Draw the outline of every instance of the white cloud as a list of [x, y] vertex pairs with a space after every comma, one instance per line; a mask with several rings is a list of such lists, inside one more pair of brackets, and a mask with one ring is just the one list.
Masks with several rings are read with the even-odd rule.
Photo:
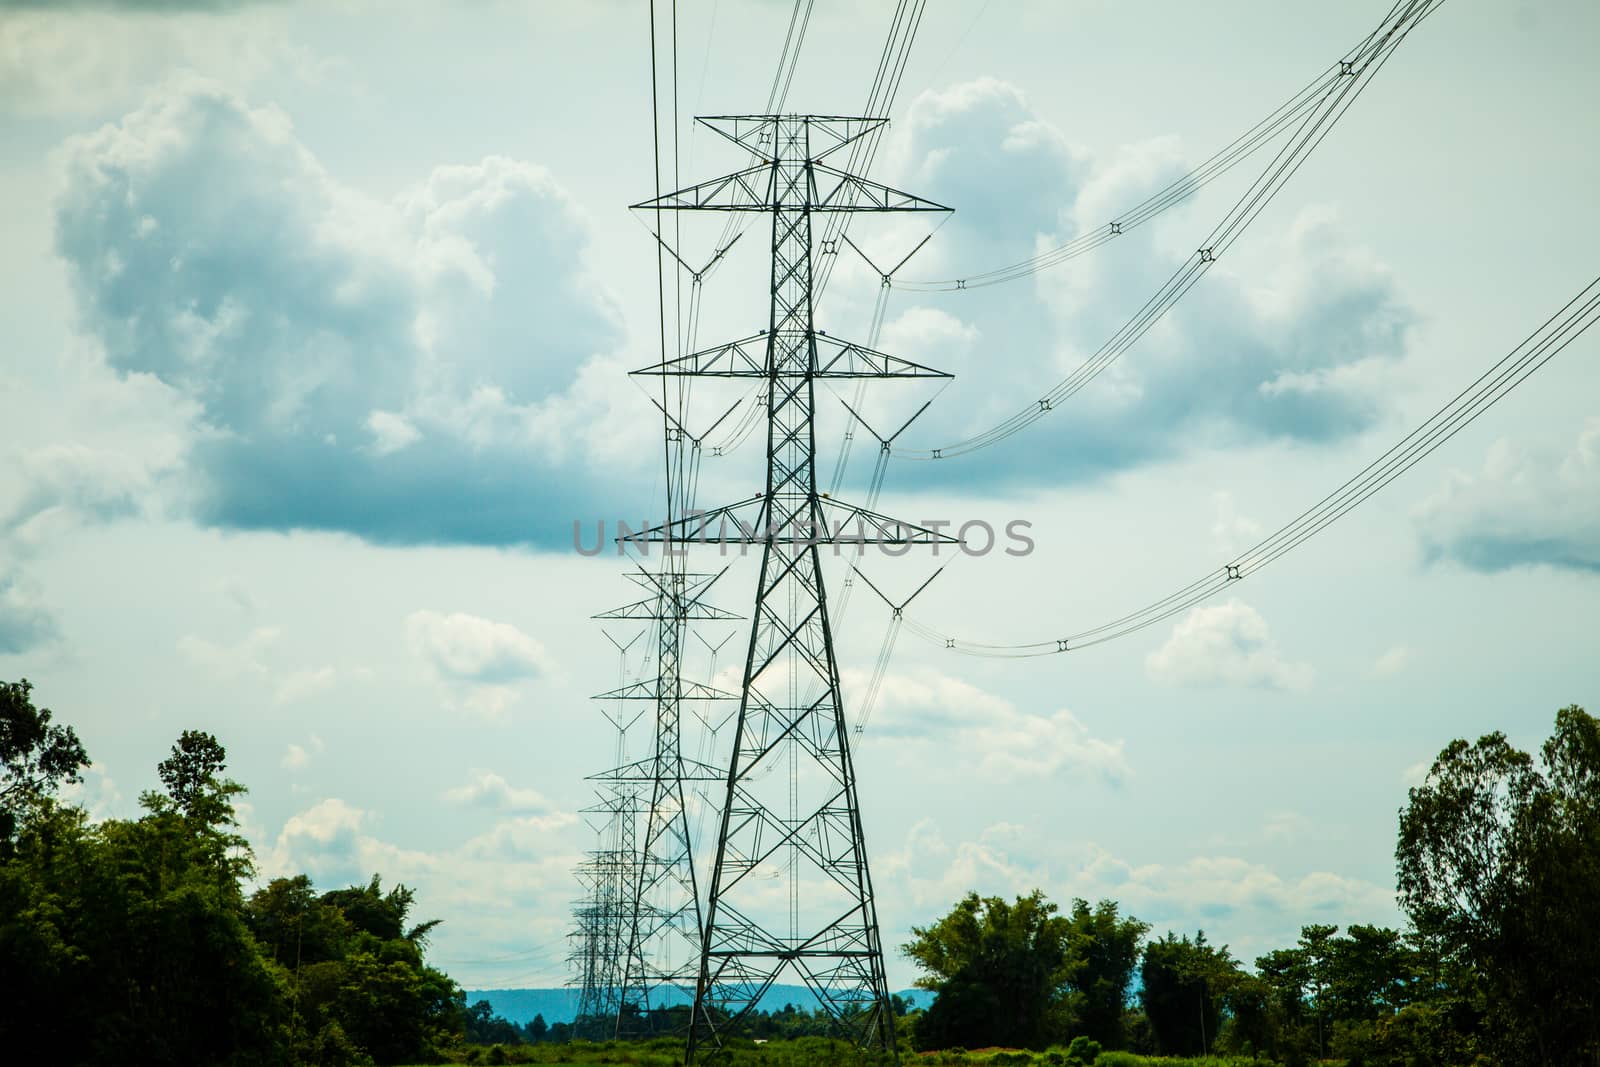
[[[1035, 447], [1001, 452], [980, 468], [932, 464], [926, 477], [967, 479], [986, 490], [1041, 478], [1044, 468], [1028, 459], [1043, 447], [1059, 458], [1047, 467], [1050, 483], [1088, 479], [1158, 460], [1200, 445], [1282, 438], [1319, 442], [1342, 439], [1374, 424], [1415, 316], [1377, 256], [1349, 242], [1331, 211], [1313, 206], [1255, 243], [1269, 249], [1269, 270], [1247, 276], [1222, 261], [1112, 368], [1064, 404], [1072, 413], [1049, 416], [1027, 431]], [[919, 96], [891, 141], [895, 184], [958, 209], [900, 280], [973, 278], [1096, 231], [1178, 178], [1196, 162], [1168, 137], [1100, 156], [1077, 148], [1036, 114], [1019, 88], [987, 78]], [[1102, 253], [995, 286], [973, 286], [940, 302], [953, 322], [942, 332], [978, 331], [982, 344], [949, 347], [940, 366], [958, 375], [950, 391], [920, 420], [911, 445], [936, 447], [989, 428], [1029, 406], [1121, 330], [1192, 252], [1193, 228], [1209, 228], [1181, 207], [1172, 214], [1125, 233]], [[1010, 391], [992, 388], [992, 358], [1003, 352]]]
[[511, 682], [538, 677], [548, 673], [551, 665], [541, 644], [513, 626], [458, 612], [448, 615], [420, 609], [407, 617], [407, 633], [412, 651], [425, 660], [443, 677], [456, 680], [491, 684]]
[[1236, 599], [1220, 605], [1196, 607], [1175, 626], [1168, 641], [1146, 658], [1146, 670], [1154, 680], [1170, 685], [1248, 687], [1287, 690], [1302, 690], [1310, 686], [1315, 673], [1309, 664], [1290, 662], [1282, 657], [1272, 641], [1268, 625], [1256, 610]]
[[[875, 879], [888, 903], [880, 903], [880, 911], [904, 916], [907, 924], [923, 924], [943, 914], [965, 894], [1014, 896], [1039, 888], [1062, 907], [1075, 898], [1116, 900], [1123, 913], [1151, 922], [1154, 932], [1206, 928], [1217, 941], [1229, 940], [1242, 960], [1293, 941], [1302, 922], [1393, 922], [1397, 918], [1392, 889], [1320, 869], [1291, 874], [1232, 855], [1199, 855], [1168, 863], [1135, 863], [1091, 842], [1062, 846], [1033, 829], [1002, 823], [985, 828], [977, 837], [952, 843], [932, 818], [914, 824], [900, 848], [879, 855], [874, 864]], [[1295, 813], [1281, 813], [1268, 820], [1268, 829], [1299, 834], [1311, 832], [1310, 824]]]
[[1571, 449], [1563, 456], [1548, 448], [1526, 452], [1508, 440], [1498, 441], [1487, 453], [1482, 470], [1476, 474], [1456, 473], [1415, 511], [1414, 521], [1426, 555], [1432, 559], [1453, 559], [1474, 570], [1495, 572], [1526, 565], [1542, 565], [1584, 572], [1600, 572], [1600, 415], [1587, 420]]
[[371, 448], [374, 454], [382, 456], [391, 454], [409, 446], [421, 438], [421, 432], [401, 414], [384, 411], [372, 411], [366, 421], [367, 429], [371, 432], [373, 440]]
[[588, 223], [551, 174], [541, 166], [497, 157], [439, 168], [394, 203], [379, 202], [336, 181], [298, 139], [288, 115], [273, 107], [254, 108], [215, 84], [191, 77], [174, 80], [121, 120], [63, 145], [55, 233], [83, 327], [103, 349], [105, 364], [129, 380], [153, 378], [191, 407], [177, 501], [202, 522], [239, 529], [339, 529], [379, 542], [563, 543], [565, 522], [596, 484], [590, 466], [607, 463], [611, 479], [642, 463], [630, 435], [646, 431], [636, 418], [619, 434], [607, 417], [619, 395], [616, 373], [590, 374], [597, 361], [615, 359], [624, 337], [615, 301], [587, 264]]
[[[1098, 739], [1066, 708], [1038, 716], [1021, 712], [1010, 703], [961, 680], [932, 671], [914, 675], [890, 673], [884, 679], [866, 737], [892, 737], [897, 744], [927, 742], [951, 747], [976, 760], [975, 772], [990, 778], [1049, 776], [1068, 768], [1090, 771], [1114, 782], [1130, 773], [1121, 742]], [[865, 691], [864, 678], [847, 678], [847, 691]]]
[[478, 806], [509, 813], [549, 812], [551, 805], [541, 794], [534, 789], [514, 787], [501, 775], [487, 770], [475, 770], [466, 784], [447, 790], [444, 798], [454, 804]]

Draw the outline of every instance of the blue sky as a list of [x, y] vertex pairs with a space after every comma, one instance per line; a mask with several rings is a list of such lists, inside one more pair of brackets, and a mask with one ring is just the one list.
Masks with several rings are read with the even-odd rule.
[[[647, 22], [643, 4], [340, 3], [0, 4], [0, 299], [9, 335], [0, 380], [0, 677], [28, 676], [97, 760], [81, 794], [98, 814], [125, 815], [182, 728], [208, 728], [227, 743], [264, 875], [306, 869], [328, 886], [379, 872], [418, 886], [444, 965], [470, 986], [559, 984], [575, 860], [593, 840], [581, 814], [611, 742], [592, 695], [616, 685], [619, 658], [589, 615], [634, 597], [619, 561], [570, 551], [572, 520], [657, 518], [661, 506], [658, 420], [626, 371], [657, 359], [652, 240], [624, 207], [652, 195]], [[1301, 922], [1393, 921], [1393, 818], [1420, 769], [1451, 738], [1500, 729], [1531, 746], [1566, 702], [1600, 706], [1591, 617], [1600, 585], [1600, 374], [1590, 336], [1363, 509], [1226, 597], [1120, 643], [1041, 661], [962, 660], [904, 634], [859, 750], [865, 821], [889, 944], [970, 890], [1113, 898], [1160, 929], [1201, 927], [1246, 959], [1292, 938]], [[1586, 106], [1600, 88], [1587, 52], [1600, 16], [1588, 3], [1498, 4], [1453, 0], [1418, 29], [1274, 203], [1163, 324], [1064, 408], [999, 446], [947, 464], [893, 463], [882, 510], [916, 519], [1030, 520], [1037, 552], [955, 560], [916, 603], [919, 620], [978, 640], [1030, 640], [1118, 615], [1205, 573], [1342, 482], [1500, 357], [1593, 276], [1600, 163]], [[956, 277], [1018, 260], [1104, 223], [1251, 126], [1371, 28], [1385, 5], [1002, 3], [930, 2], [873, 176], [957, 209], [903, 276]], [[902, 443], [935, 447], [1025, 407], [1113, 333], [1192, 251], [1259, 167], [1250, 163], [1146, 228], [1036, 277], [979, 291], [891, 294], [878, 347], [957, 374]], [[760, 109], [787, 23], [787, 4], [680, 4], [680, 132], [685, 183], [737, 167], [737, 154], [687, 116]], [[817, 113], [859, 111], [892, 9], [818, 2], [789, 101]], [[760, 240], [748, 240], [707, 283], [700, 338], [744, 337], [766, 322]], [[845, 256], [830, 282], [818, 326], [865, 341], [878, 288], [871, 270]], [[864, 690], [888, 618], [863, 595], [840, 624], [847, 702]], [[701, 501], [735, 500], [759, 486], [759, 447], [705, 462]], [[929, 228], [918, 218], [851, 229], [875, 261], [893, 261]], [[896, 425], [936, 390], [894, 385], [870, 393], [868, 420]], [[941, 560], [871, 561], [879, 585], [909, 593]], [[712, 630], [694, 669], [724, 682], [742, 637]], [[754, 575], [735, 561], [718, 601], [737, 611]], [[831, 401], [822, 416], [825, 472], [845, 422]], [[704, 261], [718, 232], [689, 226], [685, 258]], [[858, 448], [844, 495], [863, 493], [871, 452]]]

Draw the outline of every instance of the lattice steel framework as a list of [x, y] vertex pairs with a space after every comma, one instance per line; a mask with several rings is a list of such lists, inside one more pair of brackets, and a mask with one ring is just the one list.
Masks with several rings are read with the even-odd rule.
[[683, 756], [682, 719], [684, 701], [732, 699], [733, 694], [681, 678], [681, 652], [690, 621], [731, 621], [741, 617], [706, 604], [703, 599], [720, 575], [686, 574], [680, 553], [665, 551], [660, 571], [629, 574], [650, 593], [644, 599], [596, 617], [603, 619], [650, 620], [656, 629], [657, 676], [599, 696], [601, 700], [648, 700], [655, 710], [652, 752], [647, 757], [594, 776], [617, 786], [637, 788], [651, 800], [642, 810], [644, 828], [624, 905], [623, 931], [618, 962], [620, 985], [612, 1028], [617, 1037], [644, 1033], [652, 1026], [652, 1010], [692, 1000], [702, 934], [701, 913], [689, 824], [691, 783], [719, 780], [717, 768]]
[[704, 515], [673, 517], [646, 536], [667, 543], [699, 540], [760, 545], [761, 561], [717, 848], [706, 905], [688, 1057], [694, 1061], [720, 1048], [720, 1034], [738, 1023], [775, 981], [788, 974], [810, 988], [850, 1038], [863, 1046], [893, 1050], [892, 1018], [820, 557], [820, 544], [953, 543], [940, 534], [825, 498], [817, 490], [814, 422], [817, 379], [946, 377], [940, 371], [819, 334], [813, 323], [813, 217], [832, 212], [947, 211], [943, 206], [836, 169], [823, 158], [884, 124], [882, 119], [808, 115], [703, 117], [700, 122], [760, 158], [755, 166], [636, 205], [639, 209], [770, 213], [771, 219], [769, 325], [762, 335], [665, 360], [635, 373], [764, 379], [768, 430], [764, 493]]

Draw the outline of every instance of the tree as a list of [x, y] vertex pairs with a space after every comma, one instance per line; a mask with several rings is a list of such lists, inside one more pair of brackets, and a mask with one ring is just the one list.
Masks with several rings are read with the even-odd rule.
[[1338, 925], [1322, 924], [1312, 924], [1302, 927], [1299, 947], [1304, 966], [1306, 1000], [1314, 1019], [1318, 1058], [1325, 1058], [1327, 1053], [1327, 1040], [1331, 1026], [1326, 993], [1329, 979], [1332, 940], [1338, 929]]
[[1600, 959], [1600, 800], [1600, 722], [1575, 705], [1558, 711], [1554, 731], [1541, 750], [1539, 761], [1510, 745], [1503, 733], [1490, 733], [1472, 744], [1456, 739], [1439, 754], [1424, 782], [1411, 790], [1401, 814], [1396, 854], [1401, 902], [1417, 927], [1439, 940], [1444, 958], [1457, 954], [1477, 971], [1483, 983], [1484, 1038], [1508, 1061], [1592, 1065], [1600, 1055], [1600, 983], [1595, 980], [1595, 960]]
[[922, 1048], [999, 1045], [1040, 1049], [1049, 1041], [1047, 1022], [1061, 998], [1068, 963], [1066, 947], [1070, 924], [1038, 890], [1009, 904], [1000, 897], [983, 898], [970, 893], [949, 914], [928, 928], [913, 928], [914, 939], [902, 946], [902, 952], [928, 972], [916, 984], [939, 994], [916, 1027], [916, 1042]]
[[182, 821], [196, 844], [208, 850], [225, 891], [239, 898], [238, 880], [254, 874], [253, 852], [247, 839], [232, 830], [238, 826], [233, 799], [248, 792], [243, 785], [221, 776], [226, 769], [226, 749], [214, 736], [204, 731], [184, 730], [172, 748], [170, 756], [157, 765], [166, 792], [144, 791], [138, 799], [154, 818]]
[[92, 764], [72, 726], [51, 726], [53, 714], [49, 708], [36, 708], [31, 699], [32, 686], [26, 678], [16, 683], [0, 682], [0, 844], [9, 841], [15, 834], [20, 816], [26, 807], [51, 794], [62, 784], [81, 782], [81, 770]]
[[1150, 925], [1135, 918], [1120, 919], [1115, 901], [1103, 900], [1092, 909], [1083, 899], [1075, 899], [1067, 930], [1069, 965], [1066, 981], [1075, 1030], [1107, 1048], [1123, 1047], [1123, 1018], [1133, 973], [1140, 956], [1140, 944]]
[[158, 774], [172, 803], [181, 814], [213, 825], [225, 821], [232, 824], [231, 797], [243, 791], [241, 787], [220, 777], [226, 766], [226, 750], [215, 736], [203, 731], [185, 730], [173, 747], [170, 756], [158, 765]]
[[1226, 946], [1218, 948], [1207, 943], [1203, 930], [1192, 940], [1169, 932], [1165, 937], [1146, 943], [1141, 969], [1140, 1002], [1154, 1032], [1159, 1051], [1165, 1055], [1205, 1055], [1220, 1029], [1222, 996], [1240, 973]]

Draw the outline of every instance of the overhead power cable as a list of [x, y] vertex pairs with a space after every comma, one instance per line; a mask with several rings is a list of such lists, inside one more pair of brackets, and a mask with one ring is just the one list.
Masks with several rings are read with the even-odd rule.
[[1596, 278], [1519, 344], [1400, 441], [1324, 498], [1222, 567], [1149, 604], [1094, 627], [1043, 640], [1014, 644], [987, 643], [961, 639], [907, 617], [904, 626], [925, 640], [965, 655], [1005, 658], [1037, 657], [1074, 651], [1130, 635], [1190, 609], [1272, 563], [1338, 521], [1421, 461], [1512, 391], [1600, 319], [1600, 279]]
[[1305, 111], [1293, 135], [1196, 250], [1109, 340], [1065, 378], [1032, 403], [996, 425], [963, 440], [936, 448], [894, 450], [897, 457], [924, 460], [953, 458], [996, 444], [1040, 419], [1083, 388], [1137, 342], [1183, 297], [1256, 219], [1374, 78], [1407, 35], [1444, 0], [1401, 0], [1373, 33], [1340, 64], [1340, 74], [1322, 89], [1313, 106]]
[[1105, 224], [1057, 246], [1020, 261], [986, 271], [966, 273], [960, 278], [897, 280], [892, 283], [896, 289], [920, 292], [959, 291], [986, 287], [1027, 277], [1086, 253], [1127, 234], [1184, 201], [1289, 130], [1323, 99], [1333, 85], [1346, 75], [1346, 68], [1372, 39], [1371, 32], [1361, 42], [1261, 120], [1203, 162], [1135, 206], [1124, 211]]
[[[885, 117], [892, 111], [926, 6], [926, 0], [898, 0], [862, 116]], [[837, 259], [838, 242], [845, 234], [852, 212], [842, 212], [829, 215], [823, 229], [821, 248], [835, 250], [822, 254], [815, 268], [814, 303], [820, 302]], [[848, 173], [862, 175], [868, 174], [880, 145], [883, 131], [881, 127], [859, 138], [849, 147], [847, 163], [844, 168]]]

